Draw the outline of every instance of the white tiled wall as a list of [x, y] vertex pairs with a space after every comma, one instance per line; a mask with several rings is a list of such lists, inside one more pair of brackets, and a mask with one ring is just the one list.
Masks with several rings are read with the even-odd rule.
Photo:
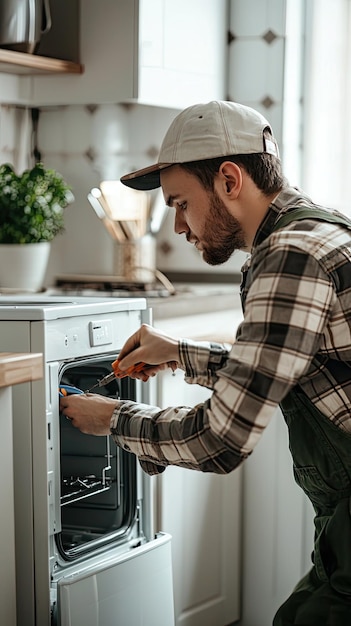
[[[156, 160], [163, 136], [171, 121], [179, 111], [139, 105], [115, 105], [49, 107], [40, 111], [37, 145], [46, 166], [56, 168], [72, 186], [76, 200], [65, 212], [66, 232], [54, 240], [47, 280], [48, 285], [56, 274], [80, 272], [110, 274], [113, 266], [113, 242], [87, 201], [87, 193], [103, 179], [118, 178], [125, 172], [148, 165]], [[247, 104], [261, 111], [271, 122], [283, 153], [283, 120], [286, 29], [286, 0], [230, 0], [228, 98]], [[238, 253], [224, 266], [211, 268], [204, 263], [199, 253], [181, 237], [173, 234], [173, 216], [170, 211], [157, 238], [157, 267], [164, 271], [182, 271], [238, 273], [244, 258], [243, 253]], [[6, 107], [0, 107], [0, 160], [15, 162], [18, 158], [18, 136], [16, 136], [17, 110]]]
[[273, 127], [275, 135], [281, 146], [282, 140], [284, 86], [285, 42], [286, 29], [285, 0], [247, 0], [243, 1], [232, 0], [230, 15], [230, 33], [232, 40], [229, 47], [229, 97], [258, 110], [266, 117]]

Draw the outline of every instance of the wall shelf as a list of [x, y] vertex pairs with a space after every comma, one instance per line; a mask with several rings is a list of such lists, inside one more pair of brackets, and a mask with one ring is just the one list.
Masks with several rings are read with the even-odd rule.
[[22, 75], [47, 74], [82, 74], [84, 69], [81, 64], [70, 61], [41, 56], [33, 54], [25, 53], [4, 49], [0, 49], [0, 73], [6, 73]]

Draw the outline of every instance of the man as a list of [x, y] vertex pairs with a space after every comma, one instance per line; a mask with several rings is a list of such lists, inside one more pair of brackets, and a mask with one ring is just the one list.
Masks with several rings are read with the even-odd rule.
[[[351, 222], [335, 211], [319, 208], [300, 190], [290, 187], [282, 175], [277, 144], [268, 121], [253, 109], [231, 102], [211, 102], [190, 107], [176, 117], [163, 140], [158, 164], [122, 177], [123, 183], [136, 189], [152, 189], [161, 185], [167, 205], [175, 209], [175, 233], [182, 234], [200, 250], [205, 261], [213, 266], [226, 262], [237, 248], [252, 253], [244, 267], [241, 291], [244, 317], [230, 352], [222, 345], [173, 339], [144, 324], [125, 344], [120, 355], [122, 370], [142, 361], [147, 365], [134, 376], [146, 380], [165, 367], [184, 368], [186, 381], [209, 387], [214, 391], [208, 401], [193, 408], [175, 407], [166, 410], [91, 394], [62, 398], [61, 410], [83, 432], [99, 435], [111, 433], [118, 445], [137, 455], [145, 471], [152, 473], [163, 471], [169, 464], [218, 473], [230, 472], [249, 456], [279, 405], [287, 423], [296, 480], [309, 496], [315, 509], [315, 543], [312, 568], [277, 613], [273, 625], [349, 626], [351, 621], [351, 302]], [[328, 182], [328, 155], [322, 177]]]

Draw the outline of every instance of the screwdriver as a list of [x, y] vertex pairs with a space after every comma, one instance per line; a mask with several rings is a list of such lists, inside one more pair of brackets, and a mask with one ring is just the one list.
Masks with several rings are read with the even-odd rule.
[[141, 362], [137, 364], [130, 367], [125, 371], [120, 370], [119, 365], [119, 360], [117, 359], [112, 363], [112, 367], [113, 371], [102, 378], [88, 390], [84, 393], [89, 393], [96, 388], [105, 386], [116, 378], [120, 379], [142, 370], [146, 365], [145, 363]]

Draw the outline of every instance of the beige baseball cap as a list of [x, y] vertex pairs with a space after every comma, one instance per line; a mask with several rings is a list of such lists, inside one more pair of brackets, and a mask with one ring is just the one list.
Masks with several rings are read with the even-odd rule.
[[[161, 146], [158, 162], [148, 167], [132, 172], [121, 177], [121, 182], [129, 187], [140, 190], [147, 190], [154, 189], [160, 186], [160, 170], [177, 164], [214, 158], [224, 156], [232, 156], [240, 154], [269, 153], [279, 158], [279, 150], [269, 122], [257, 111], [244, 105], [229, 101], [212, 101], [208, 103], [193, 105], [182, 111], [173, 121], [165, 136]], [[268, 128], [272, 136], [268, 139], [264, 137], [264, 131]]]

